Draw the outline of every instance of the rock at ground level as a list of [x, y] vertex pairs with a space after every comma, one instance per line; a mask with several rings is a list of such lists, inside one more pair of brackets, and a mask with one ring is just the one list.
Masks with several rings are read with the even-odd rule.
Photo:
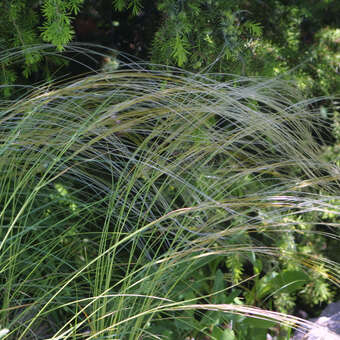
[[318, 318], [310, 320], [315, 323], [314, 324], [307, 333], [296, 331], [294, 336], [291, 340], [340, 340], [340, 301], [328, 305]]

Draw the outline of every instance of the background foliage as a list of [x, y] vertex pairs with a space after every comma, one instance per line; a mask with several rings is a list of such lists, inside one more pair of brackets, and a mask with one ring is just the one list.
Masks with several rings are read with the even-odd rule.
[[[15, 47], [24, 46], [44, 41], [53, 44], [59, 51], [72, 40], [103, 44], [157, 63], [183, 67], [189, 70], [205, 70], [236, 74], [270, 76], [288, 74], [296, 78], [302, 88], [316, 96], [333, 94], [339, 87], [339, 18], [333, 13], [340, 13], [339, 2], [332, 0], [316, 1], [312, 3], [308, 1], [237, 1], [181, 0], [171, 1], [163, 0], [158, 2], [148, 1], [109, 0], [91, 1], [78, 0], [10, 1], [6, 0], [1, 2], [1, 48], [5, 50]], [[30, 52], [26, 51], [25, 62], [19, 70], [9, 65], [2, 65], [2, 78], [5, 83], [13, 83], [17, 77], [29, 77], [33, 71], [48, 78], [56, 68], [56, 59], [50, 56], [41, 56], [38, 51]]]

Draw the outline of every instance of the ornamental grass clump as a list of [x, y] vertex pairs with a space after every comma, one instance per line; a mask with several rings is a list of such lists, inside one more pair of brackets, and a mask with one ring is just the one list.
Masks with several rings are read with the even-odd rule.
[[[257, 298], [267, 301], [281, 292], [285, 285], [303, 290], [314, 270], [337, 286], [339, 282], [339, 265], [311, 253], [298, 251], [300, 235], [318, 233], [313, 229], [318, 216], [328, 212], [339, 214], [334, 204], [339, 176], [338, 168], [320, 161], [319, 146], [314, 140], [321, 122], [317, 116], [308, 111], [307, 102], [297, 97], [296, 89], [283, 81], [243, 78], [219, 81], [217, 75], [196, 75], [155, 65], [121, 63], [121, 69], [96, 73], [80, 78], [34, 87], [24, 95], [1, 103], [0, 128], [0, 223], [0, 285], [1, 292], [0, 327], [9, 330], [1, 339], [172, 339], [176, 336], [221, 339], [220, 334], [229, 334], [231, 340], [238, 333], [237, 323], [245, 323], [246, 316], [273, 321], [270, 328], [279, 323], [293, 327], [308, 328], [309, 322], [279, 312], [267, 311]], [[271, 287], [256, 298], [252, 290], [267, 271], [272, 275]], [[287, 280], [287, 273], [300, 273], [297, 279]], [[291, 237], [289, 246], [278, 247], [287, 237]], [[305, 215], [313, 216], [314, 221], [301, 221]]]

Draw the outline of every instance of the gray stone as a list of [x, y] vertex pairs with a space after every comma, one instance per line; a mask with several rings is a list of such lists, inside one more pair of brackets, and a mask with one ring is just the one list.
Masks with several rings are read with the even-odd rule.
[[327, 306], [318, 319], [309, 320], [314, 323], [306, 333], [303, 333], [297, 330], [292, 340], [340, 340], [340, 300], [339, 302], [333, 303]]

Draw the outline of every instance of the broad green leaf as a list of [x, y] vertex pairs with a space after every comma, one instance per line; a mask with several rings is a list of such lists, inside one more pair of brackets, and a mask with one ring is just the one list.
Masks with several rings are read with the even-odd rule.
[[245, 326], [260, 329], [268, 329], [276, 325], [276, 322], [269, 320], [262, 319], [258, 318], [248, 317], [242, 322], [242, 326]]
[[219, 340], [234, 340], [236, 339], [234, 331], [228, 328], [224, 330], [218, 327], [214, 327], [213, 331], [212, 332], [212, 339]]
[[272, 280], [270, 284], [272, 285], [273, 289], [278, 290], [282, 293], [291, 293], [303, 287], [306, 283], [310, 281], [310, 279], [308, 275], [302, 271], [283, 271]]

